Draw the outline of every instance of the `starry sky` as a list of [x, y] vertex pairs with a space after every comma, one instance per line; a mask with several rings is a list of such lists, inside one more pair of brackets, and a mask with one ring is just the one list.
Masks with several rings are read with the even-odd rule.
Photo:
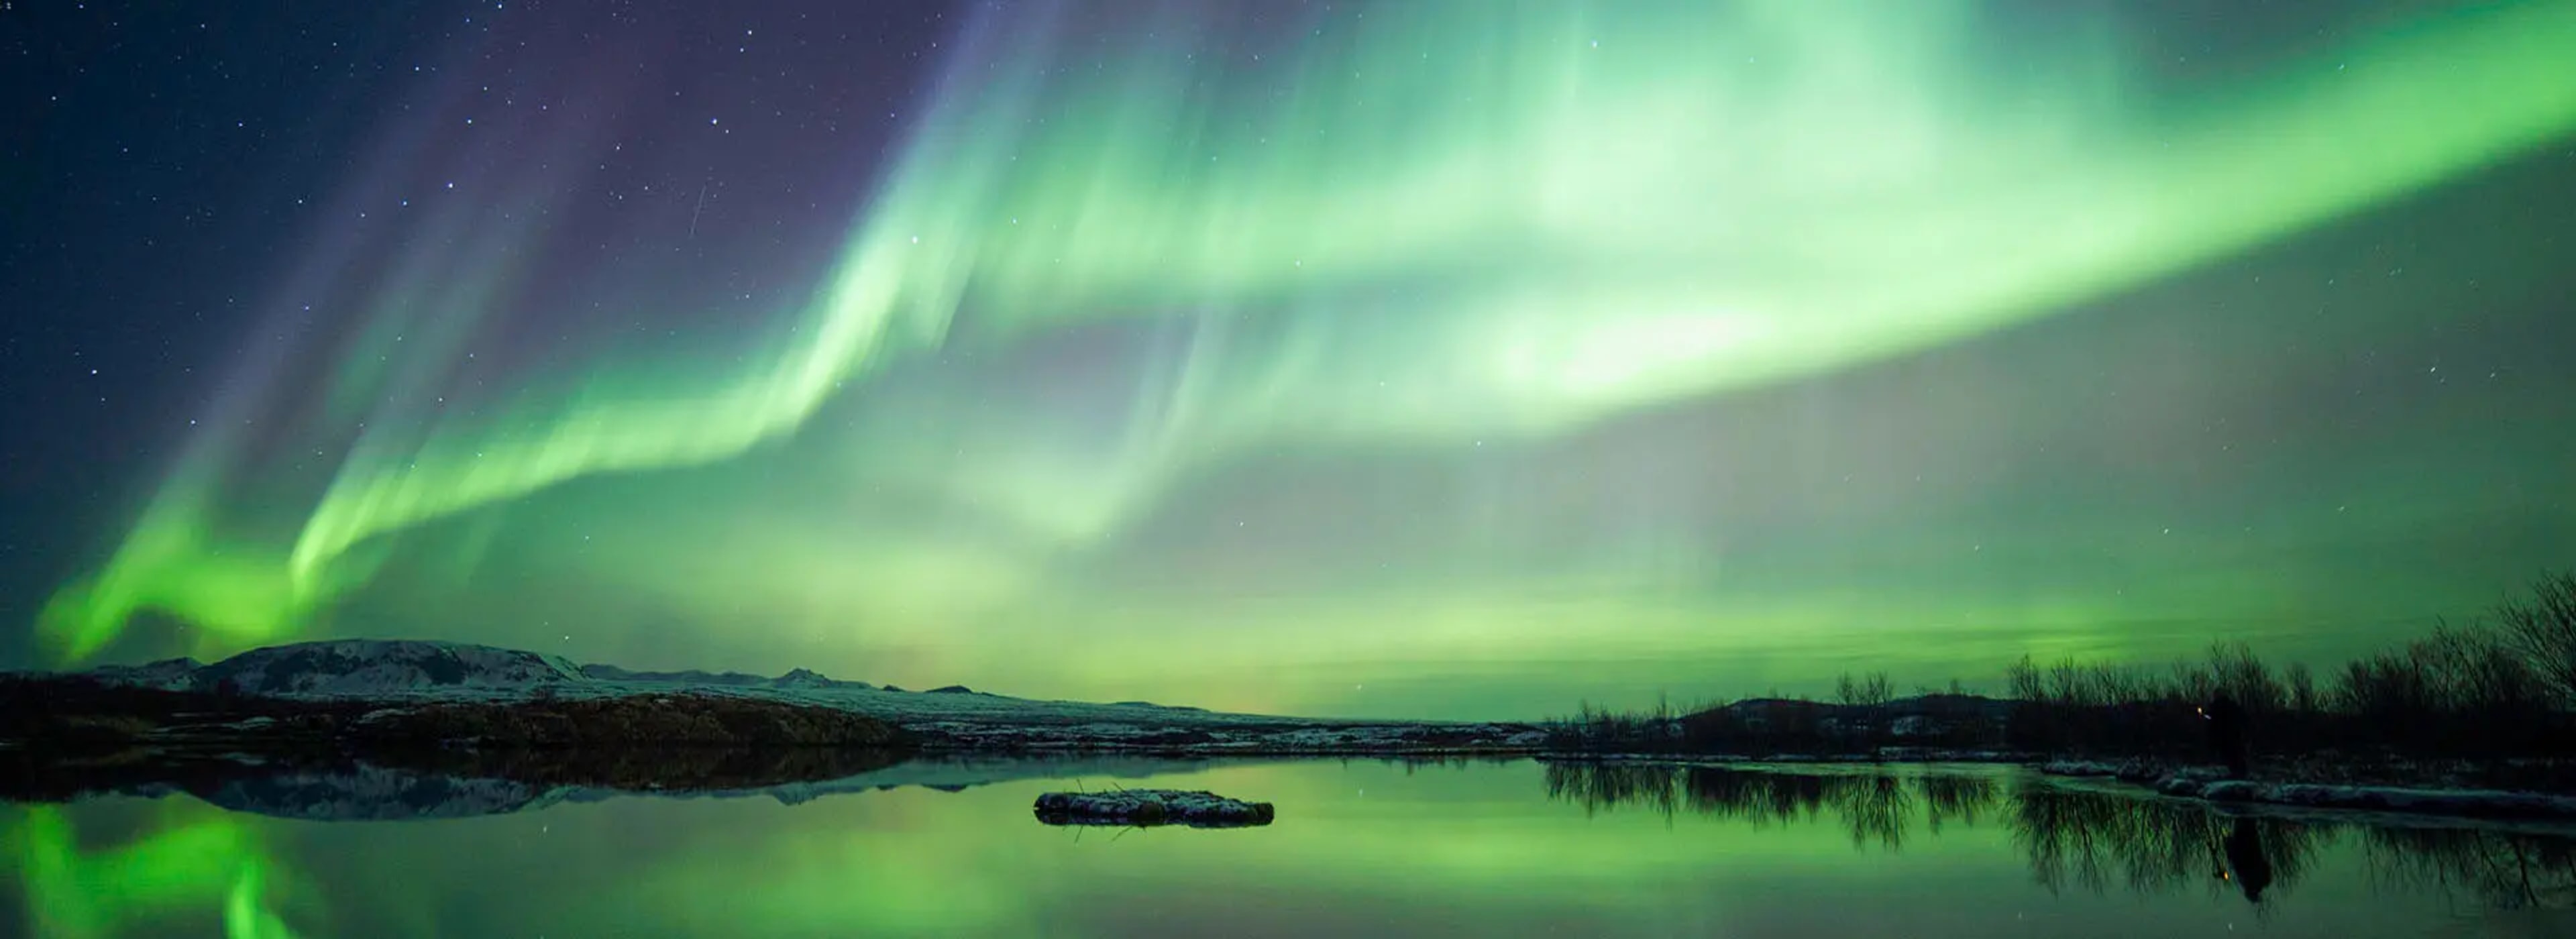
[[2224, 638], [2318, 665], [2477, 611], [2542, 570], [2576, 564], [2576, 243], [2575, 2], [2066, 2], [742, 3], [409, 3], [151, 7], [16, 0], [0, 13], [0, 618], [0, 664], [49, 667], [228, 652], [301, 637], [396, 636], [486, 642], [644, 668], [732, 669], [1313, 714], [1526, 718], [1594, 702], [1822, 690], [1841, 669], [1887, 669], [1899, 684], [1990, 683], [2013, 656], [2164, 660]]

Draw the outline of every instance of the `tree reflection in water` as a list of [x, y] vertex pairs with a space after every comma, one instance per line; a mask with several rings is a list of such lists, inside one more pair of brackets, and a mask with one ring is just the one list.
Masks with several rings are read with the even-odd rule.
[[2364, 828], [2362, 842], [2374, 878], [2385, 887], [2472, 892], [2491, 905], [2504, 908], [2576, 906], [2576, 839], [2518, 832], [2470, 829]]
[[1874, 844], [1888, 850], [1901, 850], [1919, 809], [1932, 820], [1934, 834], [1943, 820], [1976, 818], [1994, 803], [1994, 780], [1968, 776], [1904, 778], [1886, 773], [1797, 773], [1633, 763], [1549, 763], [1545, 775], [1550, 797], [1583, 805], [1589, 814], [1619, 808], [1639, 808], [1670, 815], [1682, 810], [1761, 826], [1815, 821], [1828, 812], [1848, 830], [1855, 848]]
[[2228, 812], [2202, 803], [2107, 791], [1982, 769], [1900, 768], [1861, 772], [1611, 763], [1548, 763], [1544, 774], [1549, 797], [1582, 805], [1587, 813], [1638, 808], [1671, 816], [1685, 812], [1759, 826], [1829, 822], [1846, 829], [1855, 848], [1902, 851], [1916, 831], [1938, 838], [1946, 825], [2005, 824], [2037, 883], [2053, 892], [2072, 889], [2160, 894], [2196, 889], [2232, 893], [2260, 906], [2288, 894], [2327, 851], [2347, 846], [2358, 850], [2374, 882], [2386, 888], [2462, 895], [2496, 908], [2576, 905], [2576, 839], [2545, 832], [2493, 827], [2397, 827], [2342, 820]]
[[1997, 799], [1997, 782], [1993, 777], [1984, 775], [1927, 775], [1916, 778], [1916, 783], [1925, 800], [1927, 827], [1930, 833], [1937, 836], [1947, 821], [1956, 821], [1974, 828], [1982, 819], [1990, 818]]
[[2201, 804], [2071, 788], [2031, 781], [2015, 788], [2009, 812], [2014, 840], [2025, 853], [2036, 881], [2054, 892], [2073, 886], [2100, 893], [2115, 882], [2137, 893], [2165, 893], [2196, 885], [2237, 890], [2257, 902], [2296, 883], [2312, 865], [2322, 839], [2333, 835], [2332, 827], [2270, 818], [2229, 817]]

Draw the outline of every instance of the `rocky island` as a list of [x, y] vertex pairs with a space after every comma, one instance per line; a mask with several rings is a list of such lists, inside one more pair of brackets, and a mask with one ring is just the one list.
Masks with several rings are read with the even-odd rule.
[[1276, 814], [1272, 803], [1237, 800], [1210, 792], [1155, 789], [1119, 789], [1101, 792], [1051, 792], [1040, 795], [1033, 806], [1038, 820], [1049, 825], [1110, 825], [1140, 827], [1175, 825], [1203, 828], [1251, 827], [1269, 825]]

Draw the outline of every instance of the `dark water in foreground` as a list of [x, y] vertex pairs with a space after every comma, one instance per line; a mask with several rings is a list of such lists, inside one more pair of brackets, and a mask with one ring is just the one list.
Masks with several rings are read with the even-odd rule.
[[950, 791], [915, 786], [823, 796], [792, 805], [770, 798], [621, 798], [430, 821], [314, 822], [227, 811], [186, 796], [0, 808], [7, 930], [46, 936], [452, 936], [1269, 935], [2292, 936], [2576, 936], [2576, 842], [2535, 832], [2487, 828], [2405, 828], [2312, 818], [2224, 816], [2203, 806], [2062, 785], [2013, 769], [1920, 767], [1811, 773], [1633, 768], [1592, 771], [1525, 762], [1434, 765], [1308, 761], [1224, 766], [1114, 784], [1203, 789], [1278, 804], [1276, 825], [1238, 830], [1049, 828], [1031, 819], [1033, 797], [1074, 781], [1024, 778]]

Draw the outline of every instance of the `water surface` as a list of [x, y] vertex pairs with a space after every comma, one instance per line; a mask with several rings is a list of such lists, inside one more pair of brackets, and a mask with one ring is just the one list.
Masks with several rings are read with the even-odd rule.
[[[0, 808], [15, 874], [5, 884], [9, 926], [43, 936], [699, 936], [1024, 935], [1080, 936], [1537, 935], [2281, 936], [2576, 935], [2576, 842], [2532, 829], [2395, 826], [2319, 816], [2227, 815], [2202, 805], [2041, 779], [2016, 768], [1954, 767], [1780, 771], [1546, 765], [1529, 761], [1435, 764], [1302, 761], [1190, 766], [1145, 778], [1025, 778], [1069, 772], [1064, 767], [985, 764], [913, 774], [938, 784], [781, 799], [629, 797], [551, 802], [502, 814], [409, 821], [319, 821], [228, 810], [186, 795]], [[1033, 820], [1029, 806], [1043, 790], [1116, 785], [1206, 789], [1278, 805], [1275, 825], [1239, 830], [1052, 828]]]

